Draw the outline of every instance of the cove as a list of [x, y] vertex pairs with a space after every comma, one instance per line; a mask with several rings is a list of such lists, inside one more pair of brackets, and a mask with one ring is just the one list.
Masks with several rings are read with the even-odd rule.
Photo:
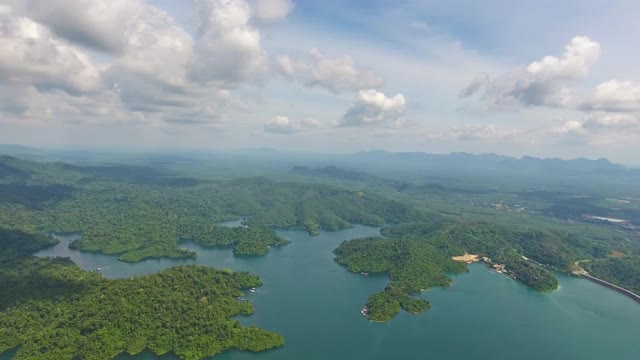
[[[117, 257], [68, 250], [67, 245], [74, 235], [60, 236], [60, 244], [39, 252], [36, 256], [69, 256], [84, 269], [93, 270], [100, 267], [104, 277], [119, 278], [157, 272], [169, 267], [182, 264], [197, 264], [252, 272], [260, 276], [264, 284], [255, 294], [246, 294], [255, 306], [255, 315], [238, 318], [245, 325], [253, 324], [282, 334], [288, 343], [282, 348], [258, 354], [235, 351], [227, 352], [214, 357], [221, 360], [304, 360], [436, 359], [563, 359], [640, 359], [640, 307], [632, 300], [613, 291], [585, 280], [557, 274], [561, 288], [549, 294], [541, 294], [503, 276], [489, 271], [483, 264], [470, 265], [468, 273], [453, 276], [454, 282], [451, 287], [430, 289], [422, 295], [432, 303], [432, 309], [418, 316], [402, 313], [388, 323], [369, 323], [358, 313], [369, 295], [384, 288], [388, 280], [386, 276], [351, 274], [333, 261], [332, 251], [344, 240], [378, 234], [379, 228], [355, 226], [349, 230], [322, 233], [312, 238], [306, 232], [292, 229], [278, 231], [282, 236], [291, 240], [291, 244], [272, 248], [270, 253], [261, 257], [234, 257], [230, 249], [207, 249], [194, 244], [183, 245], [198, 252], [198, 259], [181, 261], [160, 259], [131, 264], [118, 261]], [[159, 359], [151, 353], [144, 353], [137, 356], [122, 356], [118, 359]]]

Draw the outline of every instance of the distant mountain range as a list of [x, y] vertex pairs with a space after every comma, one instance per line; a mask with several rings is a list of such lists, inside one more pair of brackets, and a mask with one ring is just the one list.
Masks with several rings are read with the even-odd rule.
[[32, 155], [41, 154], [45, 151], [34, 148], [21, 145], [13, 144], [0, 144], [0, 154], [16, 156], [19, 155]]
[[[420, 152], [392, 152], [381, 150], [374, 150], [349, 154], [322, 154], [279, 151], [271, 148], [258, 148], [221, 152], [217, 151], [174, 154], [165, 151], [161, 160], [165, 163], [190, 161], [191, 156], [206, 159], [208, 154], [217, 155], [216, 158], [253, 159], [263, 162], [269, 160], [275, 163], [297, 165], [302, 164], [315, 166], [315, 168], [299, 168], [292, 171], [309, 175], [326, 175], [343, 178], [361, 179], [374, 170], [385, 170], [422, 173], [493, 173], [521, 175], [534, 174], [570, 175], [581, 174], [617, 175], [622, 174], [640, 175], [640, 169], [631, 169], [603, 158], [594, 160], [583, 158], [568, 160], [557, 158], [539, 158], [528, 156], [520, 158], [494, 154], [474, 154], [459, 152], [447, 154], [435, 154]], [[69, 161], [78, 160], [78, 154], [70, 150], [49, 151], [20, 145], [0, 144], [0, 153], [25, 159], [43, 161]], [[81, 153], [86, 157], [79, 160], [89, 161], [102, 151], [96, 150], [93, 155], [86, 151]], [[146, 152], [143, 160], [151, 162], [152, 156]]]
[[457, 170], [466, 171], [473, 170], [496, 171], [543, 172], [576, 173], [620, 173], [628, 170], [625, 166], [613, 163], [605, 158], [594, 160], [583, 158], [568, 160], [556, 158], [537, 158], [529, 156], [518, 158], [494, 154], [481, 154], [477, 155], [466, 153], [434, 154], [418, 152], [391, 152], [380, 150], [374, 150], [365, 152], [360, 152], [351, 156], [351, 160], [360, 164], [383, 163], [395, 167], [419, 167], [424, 169]]

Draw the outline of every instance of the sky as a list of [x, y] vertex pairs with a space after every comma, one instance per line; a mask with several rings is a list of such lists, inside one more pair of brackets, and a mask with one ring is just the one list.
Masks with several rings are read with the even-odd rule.
[[517, 156], [606, 158], [627, 164], [640, 165], [640, 49], [639, 2], [634, 0], [606, 1], [578, 0], [555, 1], [469, 0], [392, 0], [0, 0], [0, 143], [48, 147], [227, 149], [270, 147], [289, 151], [350, 152], [378, 149], [397, 151], [496, 153]]

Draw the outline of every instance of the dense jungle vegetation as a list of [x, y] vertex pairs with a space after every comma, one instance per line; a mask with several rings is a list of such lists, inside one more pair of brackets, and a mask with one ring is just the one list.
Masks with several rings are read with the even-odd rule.
[[[420, 213], [407, 204], [362, 191], [350, 191], [331, 186], [288, 182], [276, 182], [263, 178], [251, 178], [228, 181], [202, 181], [171, 176], [153, 168], [124, 166], [100, 166], [82, 167], [55, 163], [43, 164], [3, 157], [4, 168], [0, 182], [0, 194], [9, 194], [0, 198], [0, 224], [6, 228], [41, 233], [60, 233], [79, 232], [83, 236], [71, 245], [74, 249], [119, 255], [120, 260], [134, 262], [156, 257], [193, 258], [198, 254], [179, 248], [179, 241], [190, 240], [206, 246], [234, 245], [234, 253], [241, 255], [261, 255], [267, 252], [269, 246], [287, 243], [266, 227], [299, 226], [316, 235], [320, 229], [333, 231], [351, 227], [351, 223], [374, 225], [420, 219]], [[214, 226], [216, 222], [235, 219], [248, 216], [248, 227], [231, 230]]]
[[[55, 301], [69, 307], [79, 304], [77, 296], [99, 285], [138, 291], [128, 280], [103, 280], [97, 274], [84, 272], [67, 260], [34, 259], [27, 256], [42, 247], [56, 242], [46, 234], [78, 231], [82, 236], [69, 245], [74, 249], [117, 255], [120, 260], [134, 262], [157, 257], [194, 258], [196, 253], [180, 246], [189, 241], [206, 246], [232, 247], [235, 255], [265, 255], [270, 247], [288, 243], [274, 232], [273, 227], [301, 227], [311, 234], [348, 228], [354, 223], [377, 226], [392, 224], [381, 231], [384, 236], [347, 241], [335, 250], [336, 261], [354, 272], [387, 272], [391, 281], [384, 290], [371, 296], [367, 303], [370, 320], [386, 321], [403, 309], [411, 313], [418, 313], [429, 308], [429, 302], [414, 296], [423, 290], [435, 286], [447, 286], [451, 281], [445, 273], [465, 271], [465, 265], [453, 261], [451, 257], [466, 252], [484, 255], [504, 265], [519, 281], [541, 292], [557, 288], [557, 281], [547, 269], [525, 260], [523, 256], [562, 271], [570, 271], [577, 260], [592, 259], [583, 266], [594, 275], [633, 290], [638, 291], [640, 243], [635, 233], [597, 224], [576, 224], [572, 221], [560, 222], [539, 216], [468, 206], [463, 202], [488, 201], [497, 195], [495, 190], [466, 189], [461, 185], [420, 184], [415, 181], [382, 180], [361, 172], [329, 167], [313, 170], [300, 166], [279, 181], [261, 177], [237, 178], [226, 180], [210, 177], [197, 178], [186, 172], [173, 172], [155, 167], [132, 165], [72, 165], [60, 163], [41, 163], [0, 156], [0, 228], [5, 239], [15, 239], [1, 248], [8, 265], [3, 276], [8, 290], [2, 293], [2, 307], [8, 309], [23, 306], [26, 302]], [[528, 191], [505, 193], [525, 205], [553, 193]], [[322, 184], [290, 181], [289, 176], [315, 176], [326, 174]], [[214, 225], [218, 222], [244, 218], [244, 226], [232, 228]], [[189, 267], [163, 273], [183, 272], [197, 277], [204, 276]], [[159, 274], [130, 280], [154, 282]], [[42, 306], [30, 310], [33, 314], [50, 309]], [[622, 258], [609, 258], [611, 252], [622, 254]], [[579, 203], [581, 198], [567, 195], [570, 200]], [[170, 293], [153, 294], [173, 298]], [[180, 351], [177, 343], [169, 351]], [[150, 347], [163, 352], [166, 347]], [[42, 291], [35, 293], [33, 287], [41, 287]], [[587, 210], [580, 208], [574, 215]], [[105, 296], [117, 296], [106, 291]]]
[[84, 271], [67, 258], [36, 258], [29, 255], [32, 251], [51, 245], [52, 240], [44, 236], [28, 234], [13, 230], [0, 230], [0, 283], [0, 352], [19, 347], [14, 359], [111, 359], [121, 353], [137, 354], [147, 349], [157, 354], [172, 353], [182, 359], [201, 359], [231, 348], [241, 350], [260, 351], [284, 345], [284, 340], [279, 334], [253, 327], [244, 327], [230, 317], [238, 315], [249, 315], [254, 311], [251, 302], [236, 300], [243, 293], [239, 290], [262, 285], [257, 276], [244, 272], [222, 271], [204, 267], [192, 266], [175, 267], [157, 274], [118, 280], [103, 279], [99, 273]]
[[388, 273], [391, 282], [383, 292], [372, 295], [367, 303], [369, 320], [384, 321], [392, 319], [402, 308], [414, 314], [428, 308], [428, 303], [421, 299], [414, 299], [410, 297], [433, 286], [448, 286], [451, 280], [445, 274], [465, 271], [466, 267], [463, 263], [453, 261], [450, 257], [467, 252], [489, 257], [495, 262], [504, 264], [508, 270], [517, 280], [538, 291], [549, 291], [558, 287], [558, 281], [549, 271], [524, 259], [523, 254], [534, 259], [544, 259], [551, 264], [558, 265], [567, 270], [571, 262], [571, 254], [565, 254], [566, 247], [545, 247], [546, 243], [552, 244], [561, 243], [559, 240], [545, 241], [555, 235], [539, 232], [518, 232], [488, 223], [450, 223], [446, 221], [418, 222], [383, 229], [381, 233], [389, 238], [380, 237], [357, 239], [343, 242], [334, 252], [338, 263], [345, 266], [352, 272], [381, 272]]
[[640, 294], [640, 257], [636, 256], [637, 257], [616, 258], [612, 258], [583, 262], [580, 265], [592, 275], [612, 283], [630, 290], [636, 294]]
[[455, 262], [424, 241], [404, 239], [387, 239], [379, 237], [373, 237], [344, 241], [334, 252], [338, 263], [346, 266], [351, 271], [355, 272], [388, 273], [391, 280], [390, 284], [381, 292], [372, 295], [367, 302], [368, 318], [374, 321], [388, 321], [402, 309], [415, 314], [419, 313], [429, 308], [429, 304], [424, 300], [410, 297], [423, 290], [436, 286], [448, 286], [451, 280], [446, 276], [444, 272], [462, 272], [465, 268], [463, 264]]

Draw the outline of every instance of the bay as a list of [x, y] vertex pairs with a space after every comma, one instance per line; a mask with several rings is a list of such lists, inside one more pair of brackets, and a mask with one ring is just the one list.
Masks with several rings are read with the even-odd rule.
[[[86, 270], [100, 269], [104, 277], [119, 278], [152, 273], [180, 264], [197, 264], [252, 272], [260, 276], [264, 284], [255, 294], [247, 294], [247, 298], [255, 304], [255, 315], [238, 318], [244, 325], [254, 325], [281, 333], [287, 339], [284, 347], [262, 353], [230, 351], [214, 357], [221, 360], [309, 360], [332, 359], [336, 360], [381, 359], [466, 359], [472, 356], [483, 359], [640, 359], [640, 306], [632, 300], [613, 291], [582, 279], [557, 274], [561, 287], [552, 293], [541, 294], [489, 270], [482, 264], [471, 265], [468, 273], [453, 276], [454, 282], [452, 287], [431, 289], [420, 295], [431, 302], [432, 309], [418, 316], [402, 313], [388, 323], [374, 323], [366, 321], [359, 312], [370, 294], [384, 288], [389, 279], [382, 275], [365, 276], [350, 273], [333, 261], [332, 251], [344, 240], [378, 234], [378, 228], [355, 225], [352, 229], [336, 232], [323, 232], [314, 238], [299, 229], [279, 230], [280, 235], [293, 241], [289, 245], [272, 248], [270, 253], [261, 257], [234, 257], [230, 249], [208, 249], [189, 243], [183, 245], [198, 252], [197, 260], [157, 259], [131, 264], [118, 261], [117, 257], [69, 250], [67, 244], [77, 235], [59, 235], [59, 245], [38, 252], [36, 256], [68, 256]], [[123, 355], [118, 359], [159, 359], [149, 352], [134, 356]], [[159, 358], [173, 359], [170, 355]]]

